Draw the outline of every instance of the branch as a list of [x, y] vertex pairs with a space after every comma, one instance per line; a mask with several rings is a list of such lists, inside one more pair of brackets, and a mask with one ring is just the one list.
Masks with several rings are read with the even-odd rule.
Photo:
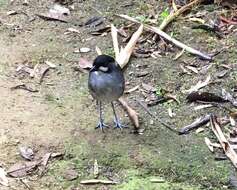
[[111, 25], [111, 34], [114, 48], [115, 56], [116, 61], [117, 60], [119, 56], [120, 51], [119, 48], [118, 40], [117, 35], [118, 37], [117, 32], [117, 30], [115, 26], [112, 24]]
[[[169, 35], [158, 28], [156, 27], [150, 26], [146, 24], [144, 24], [144, 27], [149, 30], [156, 33], [167, 40], [171, 42], [182, 49], [183, 49], [188, 52], [192, 54], [197, 55], [203, 59], [208, 60], [212, 60], [212, 57], [201, 52], [190, 47], [175, 39], [170, 36]], [[142, 23], [133, 18], [129, 16], [125, 15], [116, 15], [124, 19], [128, 20], [132, 22], [141, 24]]]
[[198, 4], [203, 2], [205, 0], [195, 0], [186, 5], [182, 7], [176, 11], [172, 13], [167, 17], [165, 18], [159, 27], [160, 30], [164, 30], [167, 25], [180, 15], [189, 9], [190, 9], [194, 6]]

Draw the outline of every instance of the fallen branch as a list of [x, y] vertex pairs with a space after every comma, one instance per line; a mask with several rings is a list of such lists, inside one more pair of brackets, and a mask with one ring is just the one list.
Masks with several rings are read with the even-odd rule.
[[210, 120], [211, 115], [209, 114], [203, 117], [198, 118], [198, 119], [191, 124], [186, 126], [181, 129], [180, 128], [179, 135], [187, 134], [192, 130], [196, 129], [208, 123]]
[[143, 31], [143, 26], [141, 23], [141, 25], [138, 29], [132, 36], [128, 43], [127, 44], [124, 49], [120, 49], [122, 50], [120, 51], [118, 57], [116, 57], [116, 61], [120, 64], [121, 68], [124, 68], [127, 64], [129, 61], [131, 55], [137, 42]]
[[[208, 60], [212, 60], [212, 57], [209, 55], [203, 53], [188, 46], [177, 40], [173, 38], [169, 35], [161, 30], [159, 28], [155, 27], [145, 24], [144, 23], [144, 28], [145, 28], [151, 31], [156, 33], [167, 40], [174, 44], [178, 47], [185, 50], [186, 51], [194, 55], [196, 55], [203, 59]], [[135, 23], [142, 24], [142, 23], [131, 17], [126, 15], [116, 15], [122, 18], [130, 21]]]
[[211, 115], [210, 121], [211, 123], [212, 130], [216, 136], [222, 147], [224, 151], [226, 156], [230, 159], [234, 166], [237, 168], [237, 155], [233, 148], [231, 146], [229, 142], [228, 142], [221, 129], [221, 127], [216, 118], [214, 115]]
[[119, 50], [118, 38], [117, 37], [118, 35], [117, 30], [113, 24], [111, 24], [111, 34], [113, 42], [114, 49], [115, 55], [115, 59], [117, 60], [119, 56], [120, 51]]
[[175, 128], [172, 127], [168, 124], [160, 119], [149, 110], [146, 105], [144, 105], [141, 101], [137, 100], [137, 101], [142, 108], [153, 118], [160, 123], [165, 127], [171, 131], [177, 134], [179, 134], [179, 130], [178, 132]]
[[176, 11], [172, 13], [167, 17], [165, 18], [159, 27], [160, 30], [164, 30], [169, 23], [171, 22], [180, 15], [186, 11], [190, 9], [196, 5], [203, 2], [205, 0], [195, 0], [191, 2], [186, 5], [185, 5]]

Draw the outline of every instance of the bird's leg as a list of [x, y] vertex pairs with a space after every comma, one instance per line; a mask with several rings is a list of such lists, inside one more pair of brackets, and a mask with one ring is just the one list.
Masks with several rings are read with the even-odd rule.
[[105, 124], [104, 124], [102, 116], [102, 105], [101, 101], [97, 101], [97, 103], [99, 111], [99, 122], [97, 126], [94, 128], [97, 129], [99, 128], [103, 131], [104, 128], [109, 126]]
[[112, 107], [114, 115], [115, 128], [120, 128], [121, 129], [125, 127], [126, 126], [124, 126], [120, 123], [116, 114], [115, 109], [113, 102], [111, 102]]

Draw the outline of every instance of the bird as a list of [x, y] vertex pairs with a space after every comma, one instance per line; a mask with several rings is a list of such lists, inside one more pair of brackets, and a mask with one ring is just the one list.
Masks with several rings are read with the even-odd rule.
[[89, 91], [93, 98], [96, 99], [99, 110], [99, 120], [98, 125], [94, 128], [98, 129], [99, 127], [103, 132], [103, 129], [109, 126], [105, 124], [102, 115], [102, 104], [105, 103], [111, 103], [114, 115], [115, 128], [119, 128], [121, 129], [125, 127], [125, 126], [121, 124], [118, 118], [116, 113], [114, 104], [113, 102], [117, 100], [123, 95], [125, 87], [125, 80], [122, 69], [121, 69], [120, 65], [116, 62], [114, 58], [108, 55], [98, 55], [93, 62], [92, 68], [89, 70], [88, 85]]

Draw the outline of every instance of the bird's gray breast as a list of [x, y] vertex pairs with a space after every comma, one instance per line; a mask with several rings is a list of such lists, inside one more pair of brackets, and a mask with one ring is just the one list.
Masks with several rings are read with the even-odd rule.
[[110, 72], [112, 73], [106, 73], [99, 71], [94, 71], [89, 74], [89, 77], [88, 84], [90, 92], [94, 98], [100, 101], [106, 102], [110, 102], [118, 99], [123, 94], [124, 90], [124, 79], [122, 73]]

